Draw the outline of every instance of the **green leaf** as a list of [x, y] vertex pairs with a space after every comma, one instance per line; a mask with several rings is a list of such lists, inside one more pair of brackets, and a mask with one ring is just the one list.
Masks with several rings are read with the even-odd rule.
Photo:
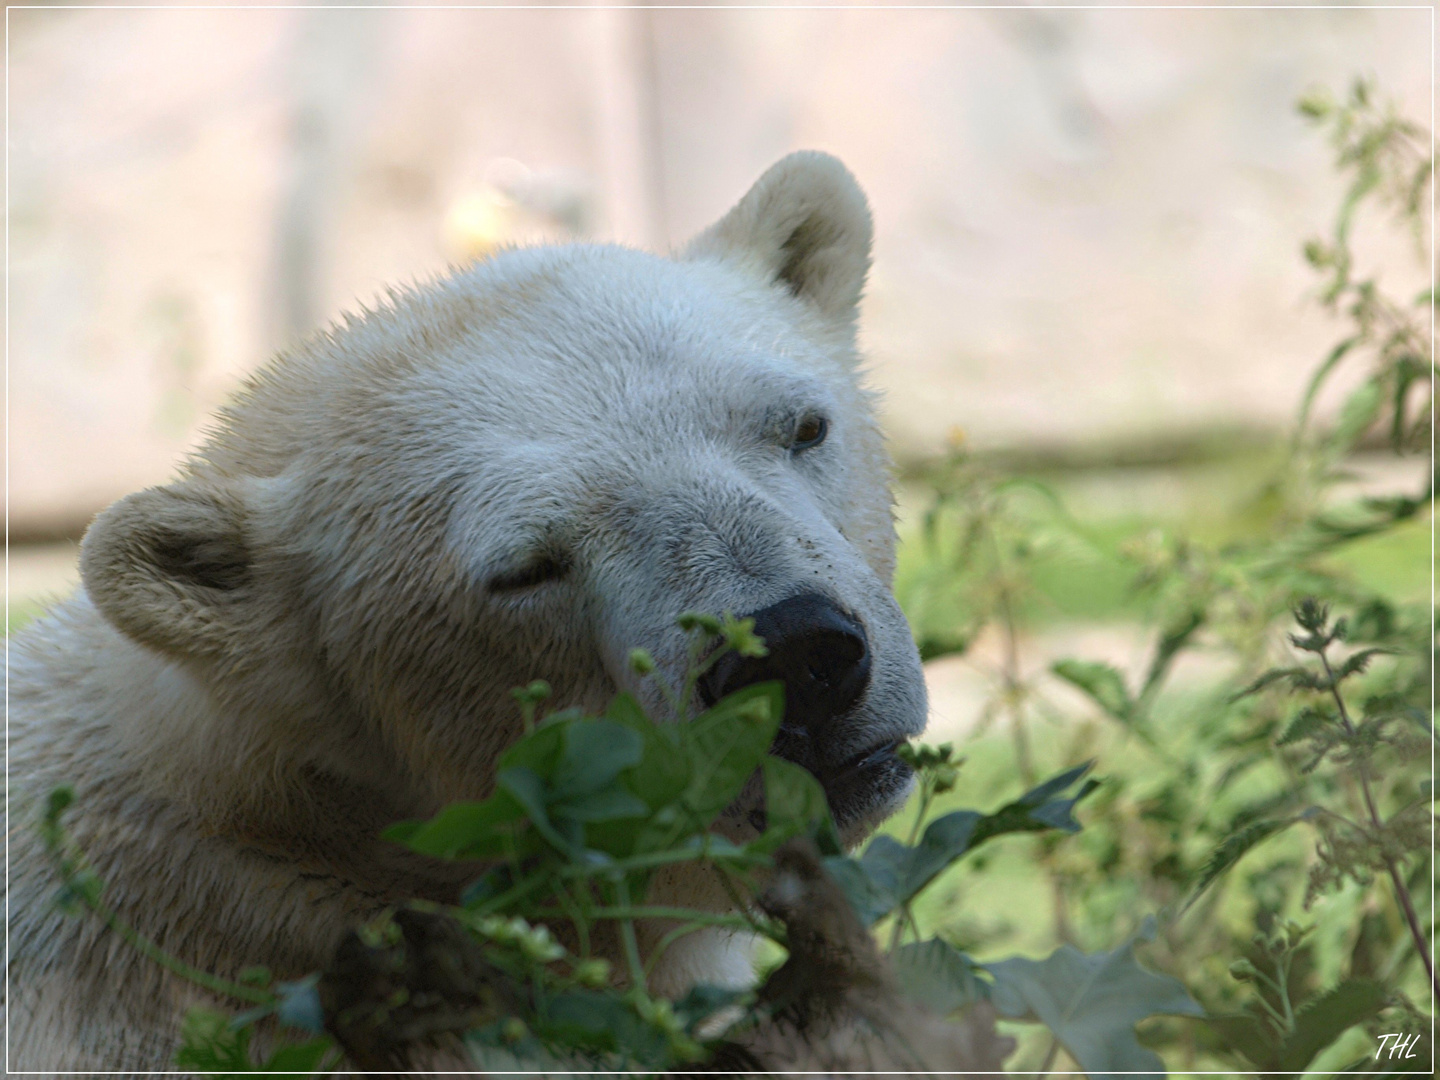
[[1154, 1014], [1204, 1016], [1203, 1011], [1177, 979], [1145, 970], [1134, 960], [1134, 939], [1112, 952], [1088, 955], [1071, 946], [1063, 946], [1042, 962], [1015, 958], [984, 966], [996, 981], [989, 997], [1001, 1016], [1039, 1020], [1049, 1029], [1092, 1080], [1103, 1080], [1117, 1073], [1136, 1072], [1163, 1077], [1165, 1066], [1158, 1056], [1135, 1041], [1134, 1024]]
[[1373, 376], [1368, 378], [1348, 396], [1342, 405], [1339, 418], [1335, 428], [1326, 441], [1337, 451], [1349, 451], [1374, 423], [1383, 401], [1383, 397], [1379, 380]]
[[247, 1027], [233, 1028], [229, 1016], [216, 1010], [197, 1007], [186, 1013], [181, 1030], [181, 1045], [176, 1055], [176, 1065], [182, 1069], [211, 1073], [230, 1074], [251, 1071], [254, 1067], [247, 1054], [251, 1030]]
[[1243, 1056], [1261, 1070], [1269, 1070], [1274, 1063], [1278, 1053], [1279, 1039], [1274, 1027], [1252, 1014], [1244, 1012], [1207, 1017], [1207, 1022], [1218, 1035], [1227, 1048]]
[[1341, 341], [1335, 346], [1312, 376], [1303, 394], [1296, 429], [1297, 440], [1307, 425], [1314, 401], [1325, 381], [1348, 352], [1363, 340], [1357, 335]]
[[526, 816], [523, 806], [506, 792], [498, 792], [483, 802], [459, 802], [446, 807], [433, 818], [424, 822], [401, 822], [385, 830], [381, 836], [424, 854], [445, 858], [476, 858], [504, 856], [510, 849], [523, 856], [538, 850], [536, 840], [515, 827], [523, 824]]
[[1228, 837], [1218, 846], [1207, 861], [1183, 909], [1188, 909], [1212, 883], [1232, 867], [1252, 848], [1264, 840], [1284, 830], [1301, 819], [1298, 815], [1291, 817], [1251, 822]]
[[827, 872], [840, 887], [863, 924], [867, 926], [873, 925], [898, 906], [899, 902], [892, 891], [874, 880], [856, 859], [842, 855], [834, 855], [824, 858], [823, 863]]
[[968, 810], [955, 811], [930, 822], [917, 845], [911, 848], [886, 835], [875, 836], [858, 861], [837, 857], [825, 861], [864, 923], [870, 925], [912, 899], [950, 865], [983, 842], [1006, 833], [1059, 829], [1076, 832], [1080, 827], [1072, 815], [1074, 805], [1094, 789], [1095, 781], [1087, 782], [1074, 797], [1059, 799], [1053, 797], [1073, 785], [1094, 763], [1085, 763], [1046, 781], [989, 816]]
[[933, 939], [901, 946], [889, 955], [902, 990], [906, 995], [939, 1015], [946, 1016], [976, 1001], [987, 999], [989, 995], [989, 984], [977, 976], [983, 969], [968, 956], [943, 940]]
[[1012, 832], [1041, 831], [1052, 828], [1068, 832], [1078, 832], [1082, 826], [1073, 817], [1073, 808], [1098, 787], [1099, 781], [1088, 780], [1072, 798], [1052, 798], [1067, 789], [1093, 767], [1093, 760], [1068, 770], [1028, 791], [1015, 801], [984, 817], [977, 825], [971, 846], [976, 846], [992, 837]]
[[[768, 753], [762, 762], [765, 791], [766, 830], [747, 846], [748, 850], [764, 853], [771, 852], [796, 835], [814, 835], [820, 832], [834, 833], [828, 802], [820, 783], [807, 769]], [[830, 846], [835, 853], [840, 850], [838, 840]]]
[[326, 1036], [303, 1042], [281, 1045], [272, 1052], [260, 1067], [265, 1072], [298, 1076], [330, 1071], [325, 1066], [326, 1057], [337, 1050], [333, 1041]]
[[548, 808], [550, 815], [557, 819], [566, 819], [582, 822], [603, 822], [646, 817], [650, 812], [647, 804], [631, 793], [615, 786], [601, 791], [593, 792], [552, 804]]
[[1167, 624], [1163, 630], [1136, 704], [1138, 713], [1140, 704], [1150, 701], [1158, 689], [1175, 657], [1189, 642], [1196, 632], [1205, 622], [1206, 615], [1203, 609], [1189, 609], [1180, 618]]
[[888, 900], [885, 910], [871, 918], [866, 917], [870, 912], [861, 915], [865, 921], [872, 922], [910, 900], [941, 872], [968, 851], [977, 825], [983, 817], [976, 811], [955, 811], [931, 822], [915, 847], [909, 847], [885, 835], [875, 837], [861, 856], [860, 865], [866, 875], [877, 887], [877, 894]]
[[1360, 650], [1349, 656], [1335, 671], [1335, 679], [1337, 683], [1355, 674], [1364, 672], [1370, 661], [1377, 655], [1388, 655], [1394, 653], [1391, 649], [1379, 647], [1373, 647]]
[[606, 719], [626, 727], [642, 739], [642, 753], [637, 763], [623, 773], [626, 785], [654, 811], [670, 804], [680, 797], [690, 782], [690, 764], [680, 747], [676, 728], [658, 725], [650, 720], [632, 696], [622, 693], [613, 699], [606, 713]]
[[561, 756], [568, 716], [558, 714], [548, 718], [533, 731], [524, 736], [503, 753], [497, 763], [497, 770], [515, 767], [525, 767], [544, 779], [551, 776]]
[[583, 719], [565, 723], [562, 738], [563, 747], [548, 784], [554, 801], [568, 800], [600, 791], [613, 783], [621, 771], [641, 762], [644, 745], [642, 737], [629, 727], [611, 721]]
[[1276, 746], [1291, 745], [1326, 730], [1334, 721], [1333, 717], [1324, 711], [1310, 707], [1304, 707], [1290, 722], [1275, 742]]
[[1288, 1072], [1301, 1072], [1319, 1052], [1328, 1046], [1346, 1030], [1377, 1015], [1387, 1002], [1390, 995], [1381, 983], [1367, 979], [1352, 979], [1344, 982], [1323, 994], [1306, 1001], [1296, 1013], [1294, 1030], [1278, 1049], [1276, 1068]]
[[1132, 724], [1136, 714], [1135, 702], [1128, 691], [1121, 673], [1110, 664], [1067, 659], [1052, 664], [1051, 672], [1075, 686], [1094, 700], [1107, 715], [1124, 724]]
[[691, 779], [683, 797], [687, 806], [705, 824], [732, 802], [764, 759], [777, 731], [783, 715], [784, 690], [781, 682], [768, 682], [746, 687], [728, 696], [691, 722], [690, 729], [682, 737], [690, 763]]
[[561, 836], [549, 819], [544, 780], [527, 766], [515, 766], [497, 772], [497, 784], [514, 798], [522, 807], [536, 829], [553, 847], [565, 852], [571, 851], [574, 845], [571, 839]]

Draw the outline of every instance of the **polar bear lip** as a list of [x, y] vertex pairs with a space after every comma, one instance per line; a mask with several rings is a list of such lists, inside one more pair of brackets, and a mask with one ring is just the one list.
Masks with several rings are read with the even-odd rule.
[[848, 759], [833, 770], [819, 775], [837, 825], [843, 829], [857, 820], [868, 817], [885, 807], [908, 790], [913, 772], [899, 757], [896, 751], [903, 740], [892, 739], [875, 745]]

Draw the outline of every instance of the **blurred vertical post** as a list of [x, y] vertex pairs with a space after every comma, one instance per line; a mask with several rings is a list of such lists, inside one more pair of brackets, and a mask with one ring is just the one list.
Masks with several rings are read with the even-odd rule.
[[300, 13], [288, 73], [292, 95], [287, 171], [279, 201], [270, 302], [269, 337], [272, 347], [283, 347], [312, 330], [323, 315], [324, 260], [326, 235], [340, 188], [373, 84], [379, 11], [311, 8]]
[[598, 132], [604, 172], [605, 213], [610, 239], [658, 251], [670, 244], [665, 217], [653, 20], [654, 12], [644, 8], [634, 9], [597, 8], [594, 12]]

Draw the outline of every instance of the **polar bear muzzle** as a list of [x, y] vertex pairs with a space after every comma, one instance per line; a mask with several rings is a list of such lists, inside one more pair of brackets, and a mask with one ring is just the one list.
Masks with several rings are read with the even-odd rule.
[[895, 753], [899, 740], [884, 734], [863, 750], [840, 757], [831, 748], [851, 742], [836, 737], [858, 711], [870, 685], [872, 653], [866, 627], [827, 596], [803, 592], [745, 616], [754, 619], [754, 632], [766, 641], [767, 656], [755, 658], [729, 653], [701, 680], [700, 691], [707, 706], [748, 685], [779, 680], [785, 688], [785, 717], [771, 752], [806, 768], [822, 782], [840, 823], [864, 814], [905, 784], [910, 772]]

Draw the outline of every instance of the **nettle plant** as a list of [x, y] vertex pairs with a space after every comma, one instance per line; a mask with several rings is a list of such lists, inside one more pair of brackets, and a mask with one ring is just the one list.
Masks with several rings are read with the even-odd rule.
[[[478, 1069], [675, 1069], [723, 1061], [745, 1063], [744, 1036], [786, 1018], [795, 1040], [807, 1037], [793, 999], [798, 952], [750, 991], [700, 986], [674, 1003], [651, 994], [646, 982], [656, 962], [675, 941], [706, 926], [752, 933], [786, 950], [789, 926], [765, 911], [764, 889], [778, 854], [797, 841], [811, 847], [866, 927], [889, 923], [889, 962], [906, 991], [933, 1012], [949, 1016], [985, 1000], [1001, 1015], [1044, 1024], [1088, 1071], [1161, 1070], [1161, 1061], [1134, 1041], [1134, 1023], [1156, 1012], [1199, 1013], [1178, 981], [1141, 969], [1129, 946], [1089, 957], [1068, 946], [1042, 962], [1016, 958], [983, 966], [940, 939], [919, 940], [910, 906], [935, 877], [986, 842], [1008, 833], [1079, 830], [1073, 807], [1096, 787], [1084, 764], [1065, 771], [990, 814], [962, 809], [929, 819], [932, 798], [955, 787], [959, 765], [950, 747], [908, 747], [903, 754], [919, 773], [918, 811], [906, 842], [877, 836], [858, 858], [843, 852], [819, 783], [805, 769], [769, 754], [785, 708], [780, 683], [748, 686], [694, 717], [685, 712], [697, 680], [725, 651], [764, 655], [750, 621], [689, 614], [679, 622], [693, 637], [685, 684], [665, 690], [678, 719], [655, 722], [625, 693], [600, 716], [566, 708], [536, 719], [549, 688], [538, 682], [516, 692], [528, 732], [499, 761], [495, 792], [486, 800], [452, 805], [430, 820], [396, 824], [387, 837], [431, 857], [482, 861], [490, 866], [452, 907], [416, 901], [357, 929], [325, 972], [279, 984], [263, 968], [226, 981], [179, 963], [118, 919], [60, 823], [69, 795], [54, 795], [44, 825], [68, 907], [88, 908], [158, 963], [218, 996], [252, 1005], [238, 1014], [199, 1008], [188, 1017], [177, 1066], [210, 1073], [323, 1071], [344, 1060], [364, 1070], [390, 1070], [422, 1060], [427, 1048], [464, 1049]], [[716, 875], [734, 901], [729, 913], [650, 905], [646, 891], [657, 869], [689, 863]], [[742, 845], [713, 831], [719, 816], [758, 772], [764, 786], [764, 828]], [[638, 921], [663, 920], [669, 931], [642, 954]], [[636, 673], [658, 678], [651, 657], [637, 650], [630, 659]]]
[[[1294, 429], [1259, 492], [1234, 514], [1232, 537], [1216, 541], [1177, 526], [1147, 525], [1116, 541], [1072, 517], [1052, 489], [955, 452], [935, 479], [936, 497], [921, 526], [924, 561], [904, 602], [928, 656], [962, 653], [987, 629], [1000, 638], [996, 690], [980, 726], [1002, 720], [1012, 745], [999, 773], [1027, 783], [1048, 763], [1036, 733], [1067, 757], [1099, 756], [1108, 780], [1090, 804], [1095, 825], [1071, 844], [1038, 838], [1032, 860], [1053, 894], [1053, 939], [1115, 941], [1148, 913], [1158, 915], [1152, 956], [1162, 969], [1179, 972], [1208, 1010], [1208, 1024], [1148, 1024], [1144, 1040], [1184, 1067], [1299, 1072], [1314, 1066], [1383, 1071], [1432, 1068], [1429, 1033], [1439, 990], [1430, 946], [1435, 737], [1430, 699], [1437, 630], [1428, 604], [1402, 602], [1358, 578], [1344, 559], [1360, 543], [1399, 538], [1433, 512], [1433, 470], [1414, 489], [1357, 497], [1336, 494], [1362, 448], [1418, 463], [1433, 443], [1433, 287], [1400, 301], [1359, 270], [1352, 239], [1363, 216], [1384, 214], [1417, 239], [1425, 233], [1432, 139], [1358, 82], [1341, 101], [1318, 93], [1300, 102], [1300, 113], [1328, 135], [1346, 190], [1330, 236], [1305, 244], [1305, 258], [1322, 276], [1317, 300], [1347, 327], [1305, 387]], [[1151, 643], [1128, 671], [1083, 656], [1027, 668], [1019, 645], [1024, 617], [1047, 601], [1047, 586], [1084, 577], [1129, 580], [1125, 612], [1145, 615]], [[1018, 935], [986, 909], [984, 877], [952, 880], [952, 901], [929, 916], [930, 930], [976, 947], [1001, 948]], [[1351, 384], [1326, 421], [1317, 418], [1316, 403], [1348, 366]], [[1382, 1035], [1408, 1046], [1411, 1056], [1375, 1054]]]

